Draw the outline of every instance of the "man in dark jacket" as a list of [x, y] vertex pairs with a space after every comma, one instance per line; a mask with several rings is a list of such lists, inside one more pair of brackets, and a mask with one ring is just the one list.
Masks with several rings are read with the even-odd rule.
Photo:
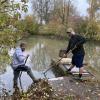
[[75, 65], [78, 69], [79, 67], [79, 79], [82, 79], [83, 67], [83, 62], [85, 54], [84, 48], [83, 45], [86, 41], [84, 37], [81, 36], [76, 34], [73, 30], [74, 29], [69, 28], [67, 32], [68, 36], [70, 37], [68, 46], [66, 51], [66, 55], [71, 49], [72, 51], [72, 55], [73, 53], [72, 60], [72, 64], [70, 68], [69, 67], [68, 72], [70, 72]]

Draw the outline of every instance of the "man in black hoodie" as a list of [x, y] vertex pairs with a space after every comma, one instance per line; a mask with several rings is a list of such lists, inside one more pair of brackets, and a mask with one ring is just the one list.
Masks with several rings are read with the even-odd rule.
[[72, 60], [72, 64], [70, 68], [69, 67], [68, 72], [70, 72], [75, 65], [78, 69], [79, 67], [79, 79], [82, 79], [83, 67], [83, 62], [85, 54], [84, 48], [83, 45], [86, 41], [84, 37], [81, 36], [76, 34], [73, 30], [74, 29], [69, 28], [67, 31], [68, 36], [70, 37], [68, 46], [66, 50], [66, 55], [71, 49], [72, 51], [72, 55], [73, 53]]

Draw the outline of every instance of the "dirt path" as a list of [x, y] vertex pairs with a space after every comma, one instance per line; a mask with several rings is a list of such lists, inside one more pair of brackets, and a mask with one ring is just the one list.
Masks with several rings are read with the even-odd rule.
[[53, 81], [53, 79], [49, 81], [53, 88], [56, 90], [55, 93], [58, 94], [59, 98], [59, 100], [100, 100], [100, 84], [96, 82], [93, 81], [93, 80], [85, 82], [79, 82], [73, 79], [71, 78], [73, 77], [61, 77], [59, 78], [57, 79], [59, 80], [55, 79]]

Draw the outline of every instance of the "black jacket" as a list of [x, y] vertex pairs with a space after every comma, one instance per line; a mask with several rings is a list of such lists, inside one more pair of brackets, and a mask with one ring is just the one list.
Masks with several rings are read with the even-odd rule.
[[[72, 53], [75, 54], [80, 54], [85, 55], [85, 51], [84, 50], [83, 45], [86, 41], [85, 38], [79, 35], [72, 35], [69, 41], [69, 42], [66, 52], [67, 54], [71, 49], [72, 51]], [[76, 49], [75, 47], [76, 45]]]

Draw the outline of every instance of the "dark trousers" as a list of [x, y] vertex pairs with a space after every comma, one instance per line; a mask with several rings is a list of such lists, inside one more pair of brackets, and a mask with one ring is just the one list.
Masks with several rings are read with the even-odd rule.
[[29, 66], [23, 65], [19, 65], [21, 66], [17, 66], [19, 67], [15, 69], [14, 72], [14, 80], [13, 78], [14, 82], [14, 85], [17, 85], [17, 81], [20, 74], [20, 71], [24, 71], [27, 72], [27, 73], [34, 82], [35, 80], [35, 78], [32, 72], [31, 68], [27, 67]]
[[78, 68], [84, 67], [83, 66], [84, 55], [82, 54], [74, 54], [72, 58], [72, 65], [76, 65], [77, 69]]

